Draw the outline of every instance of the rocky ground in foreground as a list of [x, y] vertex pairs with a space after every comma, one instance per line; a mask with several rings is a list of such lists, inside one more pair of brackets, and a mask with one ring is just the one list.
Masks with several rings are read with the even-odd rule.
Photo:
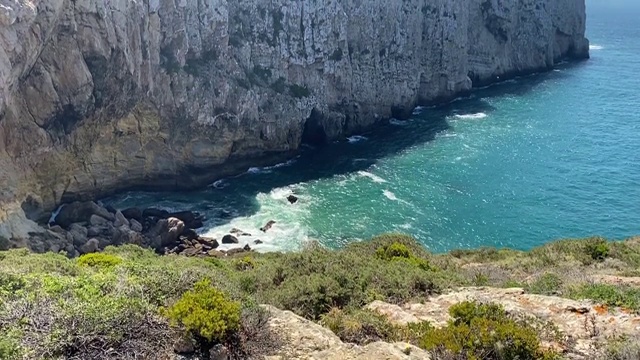
[[[411, 238], [403, 235], [385, 235], [338, 250], [328, 250], [314, 243], [297, 253], [227, 253], [220, 257], [205, 251], [189, 257], [187, 252], [166, 251], [180, 246], [144, 249], [136, 245], [107, 246], [71, 259], [66, 252], [35, 254], [21, 248], [0, 253], [0, 358], [15, 359], [434, 359], [581, 359], [636, 360], [640, 352], [640, 238], [611, 243], [601, 238], [558, 241], [527, 252], [493, 249], [459, 250], [444, 254], [431, 254]], [[155, 227], [162, 219], [143, 226], [142, 237], [150, 239], [143, 229]], [[106, 221], [113, 226], [120, 216], [116, 210], [113, 220]], [[132, 228], [136, 223], [124, 216]], [[91, 216], [84, 226], [92, 227]]]

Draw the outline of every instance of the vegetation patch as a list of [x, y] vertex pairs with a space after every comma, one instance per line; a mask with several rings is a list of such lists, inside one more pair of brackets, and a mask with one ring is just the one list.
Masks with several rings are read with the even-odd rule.
[[452, 306], [449, 311], [452, 319], [445, 328], [428, 330], [420, 342], [421, 347], [431, 351], [436, 358], [449, 359], [463, 358], [468, 359], [484, 359], [489, 360], [496, 359], [554, 359], [559, 358], [556, 353], [542, 350], [540, 346], [540, 339], [536, 330], [524, 322], [511, 319], [501, 306], [490, 304], [480, 304], [472, 302], [464, 302]]

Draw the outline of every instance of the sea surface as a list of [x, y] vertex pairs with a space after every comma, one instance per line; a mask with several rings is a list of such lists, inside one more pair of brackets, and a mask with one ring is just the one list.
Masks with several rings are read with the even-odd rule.
[[[182, 193], [128, 193], [104, 200], [118, 207], [151, 205], [173, 209], [191, 209], [204, 213], [208, 218], [203, 234], [220, 237], [234, 227], [253, 233], [242, 242], [264, 241], [259, 250], [295, 250], [311, 239], [335, 248], [385, 232], [401, 232], [413, 235], [432, 251], [492, 246], [528, 249], [556, 239], [601, 235], [611, 239], [621, 239], [640, 233], [640, 1], [588, 1], [588, 36], [591, 41], [591, 59], [585, 62], [561, 64], [553, 72], [517, 79], [476, 91], [471, 96], [437, 108], [418, 108], [411, 119], [403, 121], [393, 119], [374, 130], [322, 148], [305, 148], [299, 157], [289, 162], [266, 168], [251, 168], [243, 175], [218, 181], [202, 191]], [[270, 220], [277, 221], [272, 230], [263, 235], [258, 229]], [[291, 206], [285, 198], [293, 192], [299, 197], [299, 202]]]

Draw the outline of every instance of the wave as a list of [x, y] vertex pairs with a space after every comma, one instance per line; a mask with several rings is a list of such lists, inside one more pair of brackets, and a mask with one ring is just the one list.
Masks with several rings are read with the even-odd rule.
[[441, 132], [436, 134], [436, 138], [443, 138], [458, 137], [458, 135], [457, 133], [449, 132]]
[[395, 201], [400, 201], [394, 193], [388, 190], [384, 190], [382, 194], [390, 200]]
[[604, 47], [600, 45], [595, 44], [591, 44], [590, 46], [589, 44], [589, 50], [600, 50], [604, 49]]
[[384, 183], [388, 182], [384, 179], [378, 176], [366, 171], [359, 171], [358, 174], [359, 175], [363, 177], [366, 177], [372, 180], [373, 182], [378, 183]]
[[409, 120], [401, 120], [393, 118], [389, 119], [389, 121], [390, 125], [400, 126], [405, 126], [409, 124]]
[[466, 114], [458, 114], [454, 115], [455, 118], [465, 120], [475, 120], [482, 119], [488, 117], [488, 115], [487, 114], [483, 112], [478, 112], [480, 113]]
[[413, 110], [412, 114], [414, 115], [418, 115], [424, 111], [425, 107], [421, 106], [418, 106]]
[[225, 179], [221, 179], [216, 181], [212, 184], [210, 186], [217, 189], [222, 189], [228, 186], [228, 184]]
[[347, 139], [349, 143], [356, 143], [361, 141], [365, 141], [369, 139], [368, 138], [364, 136], [359, 135], [355, 135], [353, 136], [347, 138]]
[[273, 169], [277, 169], [283, 167], [290, 166], [296, 162], [299, 157], [300, 156], [297, 157], [292, 159], [285, 162], [276, 164], [274, 165], [262, 167], [250, 167], [246, 172], [246, 174], [260, 174], [271, 173]]

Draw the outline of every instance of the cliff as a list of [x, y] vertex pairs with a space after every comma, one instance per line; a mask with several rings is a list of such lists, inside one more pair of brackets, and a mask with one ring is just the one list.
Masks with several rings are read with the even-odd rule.
[[35, 230], [33, 220], [43, 220], [56, 205], [74, 199], [91, 198], [127, 188], [188, 188], [202, 185], [257, 164], [292, 154], [303, 142], [322, 142], [361, 130], [384, 118], [405, 116], [415, 105], [443, 101], [483, 84], [520, 74], [549, 69], [560, 59], [588, 57], [584, 0], [357, 0], [297, 1], [155, 0], [0, 0], [0, 224], [0, 236], [20, 238]]

